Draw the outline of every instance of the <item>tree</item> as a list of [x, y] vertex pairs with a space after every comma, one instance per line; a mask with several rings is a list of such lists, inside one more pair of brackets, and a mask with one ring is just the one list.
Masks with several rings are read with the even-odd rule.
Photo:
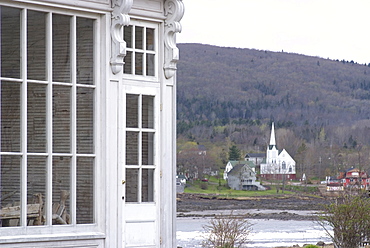
[[[369, 213], [370, 209], [370, 199], [362, 196], [354, 196], [346, 195], [344, 198], [324, 207], [324, 211], [319, 216], [319, 220], [318, 222], [324, 229], [331, 238], [336, 247], [347, 248], [359, 247], [362, 242], [370, 238], [370, 217]], [[333, 229], [333, 235], [328, 228], [327, 225]]]
[[203, 226], [205, 233], [205, 239], [203, 242], [203, 247], [222, 248], [236, 248], [243, 247], [248, 241], [248, 237], [250, 233], [252, 224], [248, 220], [243, 217], [233, 216], [231, 212], [230, 216], [226, 216], [222, 215], [210, 220], [208, 225]]
[[229, 160], [237, 161], [239, 160], [241, 156], [241, 152], [240, 151], [236, 146], [237, 145], [232, 145], [229, 149]]

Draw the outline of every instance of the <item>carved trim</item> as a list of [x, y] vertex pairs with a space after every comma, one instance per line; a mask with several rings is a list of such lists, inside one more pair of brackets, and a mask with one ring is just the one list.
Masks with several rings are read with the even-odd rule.
[[126, 25], [127, 26], [130, 22], [130, 18], [128, 14], [131, 9], [134, 0], [112, 0], [112, 7], [113, 9], [112, 13], [111, 28], [111, 59], [110, 61], [113, 74], [119, 73], [123, 68], [123, 64], [124, 64], [123, 60], [126, 55], [126, 43], [123, 39], [122, 27]]
[[184, 12], [184, 5], [182, 0], [166, 0], [164, 4], [165, 16], [167, 17], [165, 21], [164, 42], [165, 42], [164, 67], [165, 76], [168, 80], [173, 77], [177, 69], [176, 65], [179, 59], [179, 51], [176, 45], [176, 33], [181, 32], [181, 24], [178, 22], [182, 19]]

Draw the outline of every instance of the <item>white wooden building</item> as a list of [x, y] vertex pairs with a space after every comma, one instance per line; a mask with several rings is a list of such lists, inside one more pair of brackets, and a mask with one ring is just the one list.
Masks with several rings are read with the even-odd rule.
[[274, 127], [274, 123], [272, 123], [272, 127], [271, 131], [270, 142], [267, 147], [266, 156], [266, 163], [260, 163], [260, 174], [261, 178], [267, 179], [278, 180], [287, 179], [292, 180], [296, 179], [296, 162], [285, 149], [278, 151], [276, 143]]
[[175, 230], [175, 172], [175, 124], [176, 66], [179, 56], [175, 38], [181, 27], [179, 22], [185, 12], [182, 0], [29, 0], [7, 1], [0, 0], [0, 78], [0, 120], [0, 247], [170, 247], [176, 247]]

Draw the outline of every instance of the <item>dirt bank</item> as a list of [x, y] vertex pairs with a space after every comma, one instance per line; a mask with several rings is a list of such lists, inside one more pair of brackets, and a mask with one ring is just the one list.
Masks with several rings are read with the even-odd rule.
[[277, 210], [272, 213], [254, 213], [247, 213], [248, 218], [259, 219], [270, 219], [293, 220], [309, 220], [315, 218], [311, 215], [306, 216], [293, 213], [286, 210], [318, 211], [322, 210], [323, 205], [328, 204], [332, 201], [332, 198], [326, 198], [317, 196], [299, 195], [283, 195], [269, 196], [247, 197], [232, 199], [219, 198], [217, 195], [201, 194], [194, 194], [185, 193], [177, 195], [177, 212], [179, 217], [184, 216], [190, 216], [186, 213], [197, 211], [222, 210], [246, 210], [250, 209], [259, 210]]

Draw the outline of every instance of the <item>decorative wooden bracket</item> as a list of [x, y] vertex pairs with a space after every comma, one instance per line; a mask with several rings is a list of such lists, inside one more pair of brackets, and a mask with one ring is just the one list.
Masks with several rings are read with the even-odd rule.
[[179, 51], [176, 45], [176, 33], [181, 32], [181, 24], [178, 22], [182, 19], [184, 12], [184, 5], [182, 0], [166, 0], [164, 5], [165, 15], [167, 17], [165, 21], [165, 26], [164, 39], [165, 43], [164, 66], [165, 78], [169, 79], [173, 77], [177, 69], [176, 65], [179, 59]]
[[112, 6], [113, 10], [112, 14], [111, 31], [111, 58], [110, 62], [113, 74], [118, 74], [123, 68], [124, 60], [125, 55], [126, 57], [126, 43], [123, 38], [122, 26], [127, 26], [130, 22], [130, 18], [128, 14], [131, 9], [134, 0], [112, 0]]

